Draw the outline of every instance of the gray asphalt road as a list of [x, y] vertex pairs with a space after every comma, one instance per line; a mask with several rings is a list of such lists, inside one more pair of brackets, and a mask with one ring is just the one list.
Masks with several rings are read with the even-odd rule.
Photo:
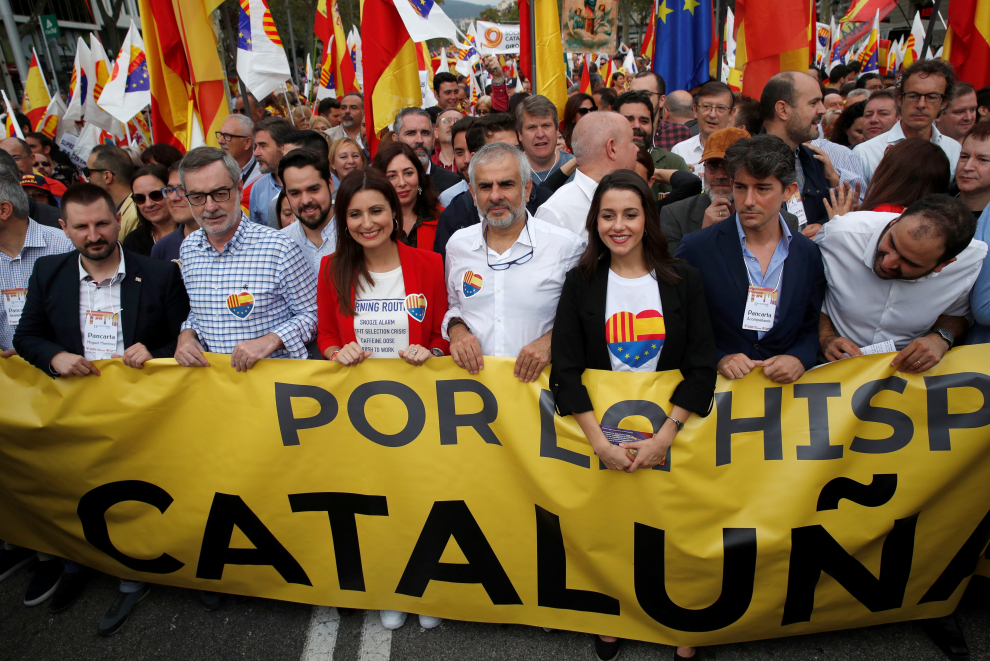
[[[403, 628], [391, 633], [381, 629], [375, 617], [359, 612], [339, 618], [332, 609], [314, 609], [305, 605], [250, 598], [229, 598], [221, 611], [204, 612], [192, 592], [157, 586], [138, 606], [124, 629], [106, 640], [96, 635], [97, 621], [116, 591], [117, 581], [102, 575], [92, 581], [83, 597], [66, 612], [52, 615], [45, 605], [27, 609], [21, 601], [31, 574], [22, 571], [0, 584], [0, 660], [169, 659], [228, 659], [270, 661], [382, 661], [563, 660], [595, 661], [590, 636], [512, 625], [498, 625], [448, 621], [435, 630], [423, 630], [412, 615]], [[789, 660], [800, 661], [902, 661], [940, 661], [945, 658], [916, 625], [906, 623], [709, 648], [701, 658], [725, 661]], [[974, 660], [990, 660], [990, 580], [975, 579], [958, 610]], [[619, 657], [624, 661], [670, 659], [673, 648], [627, 641]]]

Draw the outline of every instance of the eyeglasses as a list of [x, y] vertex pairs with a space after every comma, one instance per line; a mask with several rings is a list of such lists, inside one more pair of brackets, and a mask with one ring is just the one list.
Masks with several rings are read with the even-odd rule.
[[251, 136], [233, 134], [217, 131], [215, 133], [217, 140], [222, 140], [225, 142], [230, 142], [232, 139], [237, 138], [245, 139]]
[[915, 104], [923, 97], [925, 98], [926, 102], [933, 105], [940, 104], [945, 97], [945, 95], [940, 93], [935, 93], [921, 94], [914, 92], [907, 92], [902, 95], [904, 100], [909, 104]]
[[597, 111], [597, 107], [593, 107], [589, 108], [582, 107], [577, 109], [577, 112], [582, 116], [584, 116], [591, 112]]
[[697, 104], [696, 107], [704, 114], [708, 114], [714, 109], [718, 115], [724, 115], [732, 109], [724, 106], [717, 106], [709, 104]]
[[720, 169], [724, 168], [724, 160], [720, 159], [710, 159], [704, 162], [705, 172], [712, 175], [717, 174]]
[[451, 124], [458, 120], [454, 119], [456, 118], [449, 117], [445, 117], [447, 118], [441, 118], [439, 121], [440, 124], [447, 125]]
[[207, 197], [211, 197], [216, 203], [226, 202], [230, 199], [232, 187], [221, 188], [205, 193], [198, 192], [192, 193], [187, 192], [185, 197], [191, 205], [198, 206], [206, 205]]
[[184, 197], [184, 191], [180, 185], [175, 187], [165, 187], [161, 189], [161, 193], [166, 197], [170, 197], [174, 193], [178, 197]]
[[111, 170], [105, 169], [101, 169], [84, 167], [82, 170], [83, 174], [88, 178], [93, 174], [91, 173], [100, 172], [108, 172]]
[[147, 194], [134, 193], [131, 195], [133, 202], [140, 206], [145, 204], [149, 199], [153, 202], [160, 202], [166, 197], [162, 190], [154, 190]]
[[[493, 265], [490, 261], [490, 256], [486, 249], [486, 261], [489, 268], [496, 271], [501, 271], [509, 269], [512, 265], [521, 265], [526, 263], [532, 259], [534, 254], [534, 249], [531, 247], [528, 253], [508, 262], [500, 262]], [[484, 231], [484, 238], [487, 246], [487, 240], [488, 228], [486, 227]]]

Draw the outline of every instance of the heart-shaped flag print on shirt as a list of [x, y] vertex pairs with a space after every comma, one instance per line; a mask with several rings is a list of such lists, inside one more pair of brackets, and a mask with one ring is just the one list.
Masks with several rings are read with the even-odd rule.
[[423, 321], [427, 307], [427, 300], [424, 294], [410, 294], [405, 299], [405, 308], [410, 317], [419, 322]]
[[606, 335], [609, 351], [622, 362], [632, 367], [639, 367], [655, 357], [659, 354], [665, 339], [665, 324], [662, 314], [655, 310], [645, 310], [635, 315], [630, 312], [620, 312], [612, 315], [606, 322]]
[[228, 295], [226, 304], [228, 309], [235, 317], [241, 319], [246, 319], [254, 308], [254, 299], [253, 295], [246, 291], [240, 293]]

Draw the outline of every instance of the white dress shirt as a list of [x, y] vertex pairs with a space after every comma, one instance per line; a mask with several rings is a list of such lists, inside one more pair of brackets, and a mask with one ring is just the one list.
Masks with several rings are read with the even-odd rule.
[[[501, 255], [487, 246], [484, 236], [484, 222], [461, 229], [454, 233], [447, 244], [446, 253], [447, 288], [449, 309], [442, 323], [444, 339], [448, 339], [447, 326], [452, 317], [461, 317], [480, 343], [483, 355], [516, 358], [523, 348], [552, 330], [558, 301], [567, 271], [575, 266], [585, 247], [585, 241], [566, 229], [554, 226], [528, 215], [528, 223], [512, 246]], [[524, 263], [515, 264], [504, 270], [494, 270], [488, 265], [508, 262], [524, 257], [532, 249], [532, 258]]]
[[704, 170], [704, 165], [700, 162], [704, 152], [700, 139], [700, 135], [695, 135], [689, 139], [676, 144], [670, 149], [671, 153], [682, 157], [688, 166], [692, 168], [694, 172], [697, 176], [702, 177]]
[[564, 185], [559, 189], [537, 210], [536, 217], [549, 224], [566, 229], [579, 236], [582, 240], [587, 241], [586, 223], [592, 200], [598, 184], [586, 175], [579, 168], [575, 171], [573, 181]]
[[813, 239], [821, 250], [827, 281], [827, 290], [823, 310], [829, 316], [839, 335], [862, 347], [891, 340], [899, 351], [915, 339], [929, 333], [939, 315], [964, 316], [971, 319], [969, 294], [979, 273], [988, 250], [987, 243], [974, 239], [955, 261], [939, 272], [914, 280], [883, 280], [872, 271], [876, 249], [885, 228], [899, 214], [864, 211], [850, 213], [827, 222]]
[[[853, 151], [860, 161], [865, 181], [869, 183], [875, 170], [888, 149], [905, 139], [900, 120], [890, 130], [856, 146]], [[948, 158], [950, 166], [950, 181], [954, 176], [961, 149], [960, 143], [940, 133], [933, 124], [931, 142], [939, 146], [945, 153]]]
[[[85, 348], [85, 332], [87, 317], [87, 311], [111, 312], [118, 315], [116, 344], [117, 342], [116, 354], [123, 355], [125, 350], [124, 344], [121, 299], [121, 283], [126, 274], [124, 257], [122, 248], [118, 242], [118, 251], [120, 251], [120, 260], [116, 273], [110, 278], [99, 283], [94, 280], [83, 267], [80, 255], [79, 262], [79, 323], [81, 336]], [[84, 351], [84, 357], [88, 360], [94, 360], [104, 358], [89, 351]]]

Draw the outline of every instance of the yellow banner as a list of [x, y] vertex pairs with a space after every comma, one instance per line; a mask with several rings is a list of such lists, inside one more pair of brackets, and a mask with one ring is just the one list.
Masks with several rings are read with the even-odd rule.
[[[70, 558], [120, 577], [316, 604], [405, 611], [455, 619], [526, 624], [682, 645], [707, 645], [940, 616], [953, 611], [990, 537], [990, 376], [972, 369], [990, 365], [990, 347], [953, 349], [937, 368], [922, 376], [900, 375], [889, 367], [890, 355], [855, 358], [814, 370], [793, 385], [777, 386], [758, 372], [740, 381], [718, 381], [715, 409], [706, 420], [693, 416], [675, 440], [665, 467], [629, 474], [602, 470], [573, 419], [553, 416], [546, 375], [534, 385], [512, 379], [512, 361], [488, 358], [481, 376], [472, 379], [446, 359], [431, 359], [423, 368], [379, 359], [352, 369], [317, 361], [262, 361], [247, 374], [233, 371], [226, 356], [212, 355], [210, 368], [183, 368], [165, 359], [134, 370], [117, 361], [100, 361], [101, 377], [52, 379], [17, 358], [0, 361], [0, 539]], [[641, 430], [659, 427], [680, 374], [587, 373], [585, 379], [600, 420]]]

